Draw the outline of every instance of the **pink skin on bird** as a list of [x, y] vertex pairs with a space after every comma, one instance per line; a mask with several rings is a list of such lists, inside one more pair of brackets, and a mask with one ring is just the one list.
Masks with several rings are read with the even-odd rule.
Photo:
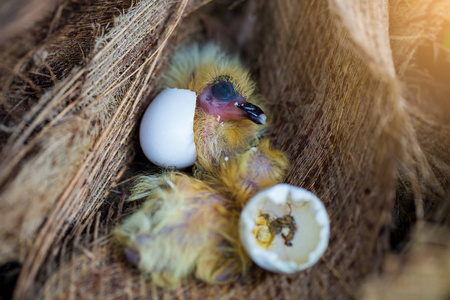
[[[197, 105], [209, 114], [221, 121], [250, 119], [254, 122], [260, 124], [265, 124], [265, 116], [263, 112], [257, 107], [249, 103], [240, 95], [236, 95], [236, 97], [229, 101], [223, 101], [216, 99], [213, 95], [211, 86], [207, 86], [203, 91], [197, 98]], [[250, 117], [248, 112], [242, 108], [241, 107], [245, 106], [249, 106], [257, 108], [259, 110], [260, 114], [257, 116]]]
[[212, 94], [211, 86], [207, 86], [201, 94], [197, 98], [197, 104], [204, 110], [208, 113], [218, 118], [220, 116], [220, 121], [237, 120], [242, 120], [247, 119], [245, 112], [237, 107], [235, 103], [243, 104], [247, 101], [240, 95], [232, 101], [224, 102], [219, 100], [215, 98]]

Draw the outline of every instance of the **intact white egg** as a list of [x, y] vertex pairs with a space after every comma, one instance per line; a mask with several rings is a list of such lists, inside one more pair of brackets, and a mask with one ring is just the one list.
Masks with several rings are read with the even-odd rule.
[[152, 102], [147, 109], [143, 116], [140, 128], [140, 142], [143, 152], [150, 161], [159, 166], [179, 169], [192, 166], [197, 158], [197, 154], [194, 139], [194, 131], [193, 131], [196, 102], [196, 93], [192, 91], [184, 89], [171, 89], [167, 88], [160, 93]]
[[240, 219], [240, 239], [247, 252], [256, 264], [269, 271], [283, 273], [293, 273], [308, 268], [317, 262], [327, 249], [330, 229], [329, 217], [323, 204], [313, 193], [301, 188], [286, 184], [278, 184], [260, 192], [250, 199], [242, 212]]

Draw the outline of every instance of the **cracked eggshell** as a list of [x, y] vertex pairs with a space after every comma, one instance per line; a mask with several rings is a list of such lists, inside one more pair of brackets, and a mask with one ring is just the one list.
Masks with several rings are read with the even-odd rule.
[[184, 89], [171, 89], [167, 88], [160, 93], [152, 102], [147, 109], [143, 116], [140, 128], [140, 142], [143, 152], [150, 161], [159, 166], [181, 169], [193, 165], [197, 157], [193, 131], [196, 102], [196, 96], [195, 92]]
[[[278, 184], [260, 192], [251, 199], [243, 210], [240, 219], [240, 239], [247, 252], [256, 264], [269, 271], [283, 273], [293, 273], [308, 268], [317, 262], [327, 249], [329, 237], [330, 225], [329, 217], [323, 203], [312, 193], [302, 188], [286, 184]], [[256, 227], [255, 220], [263, 213], [269, 214], [272, 220], [289, 214], [294, 218], [296, 225], [296, 231], [291, 242], [293, 246], [286, 246], [284, 238], [280, 234], [276, 234], [268, 247], [260, 245], [256, 238]]]

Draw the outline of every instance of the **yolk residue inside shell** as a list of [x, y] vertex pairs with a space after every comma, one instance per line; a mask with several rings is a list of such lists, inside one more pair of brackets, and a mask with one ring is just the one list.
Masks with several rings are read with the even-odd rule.
[[270, 215], [259, 210], [260, 215], [255, 219], [255, 228], [253, 233], [259, 245], [264, 248], [268, 249], [273, 241], [276, 235], [280, 233], [284, 241], [284, 245], [292, 248], [292, 241], [297, 230], [297, 226], [294, 218], [289, 214], [273, 219], [270, 216]]
[[253, 232], [254, 235], [257, 241], [260, 246], [266, 249], [268, 249], [274, 238], [274, 235], [271, 233], [270, 228], [270, 224], [271, 220], [268, 214], [263, 214], [260, 210], [260, 214], [255, 220], [255, 224], [256, 226]]

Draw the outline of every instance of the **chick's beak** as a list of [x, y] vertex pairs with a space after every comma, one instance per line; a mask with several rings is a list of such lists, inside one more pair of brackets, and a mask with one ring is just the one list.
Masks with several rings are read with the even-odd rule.
[[247, 102], [243, 102], [241, 103], [235, 102], [234, 105], [245, 112], [246, 113], [246, 117], [252, 121], [257, 124], [266, 124], [266, 117], [263, 111], [257, 106], [251, 103]]

